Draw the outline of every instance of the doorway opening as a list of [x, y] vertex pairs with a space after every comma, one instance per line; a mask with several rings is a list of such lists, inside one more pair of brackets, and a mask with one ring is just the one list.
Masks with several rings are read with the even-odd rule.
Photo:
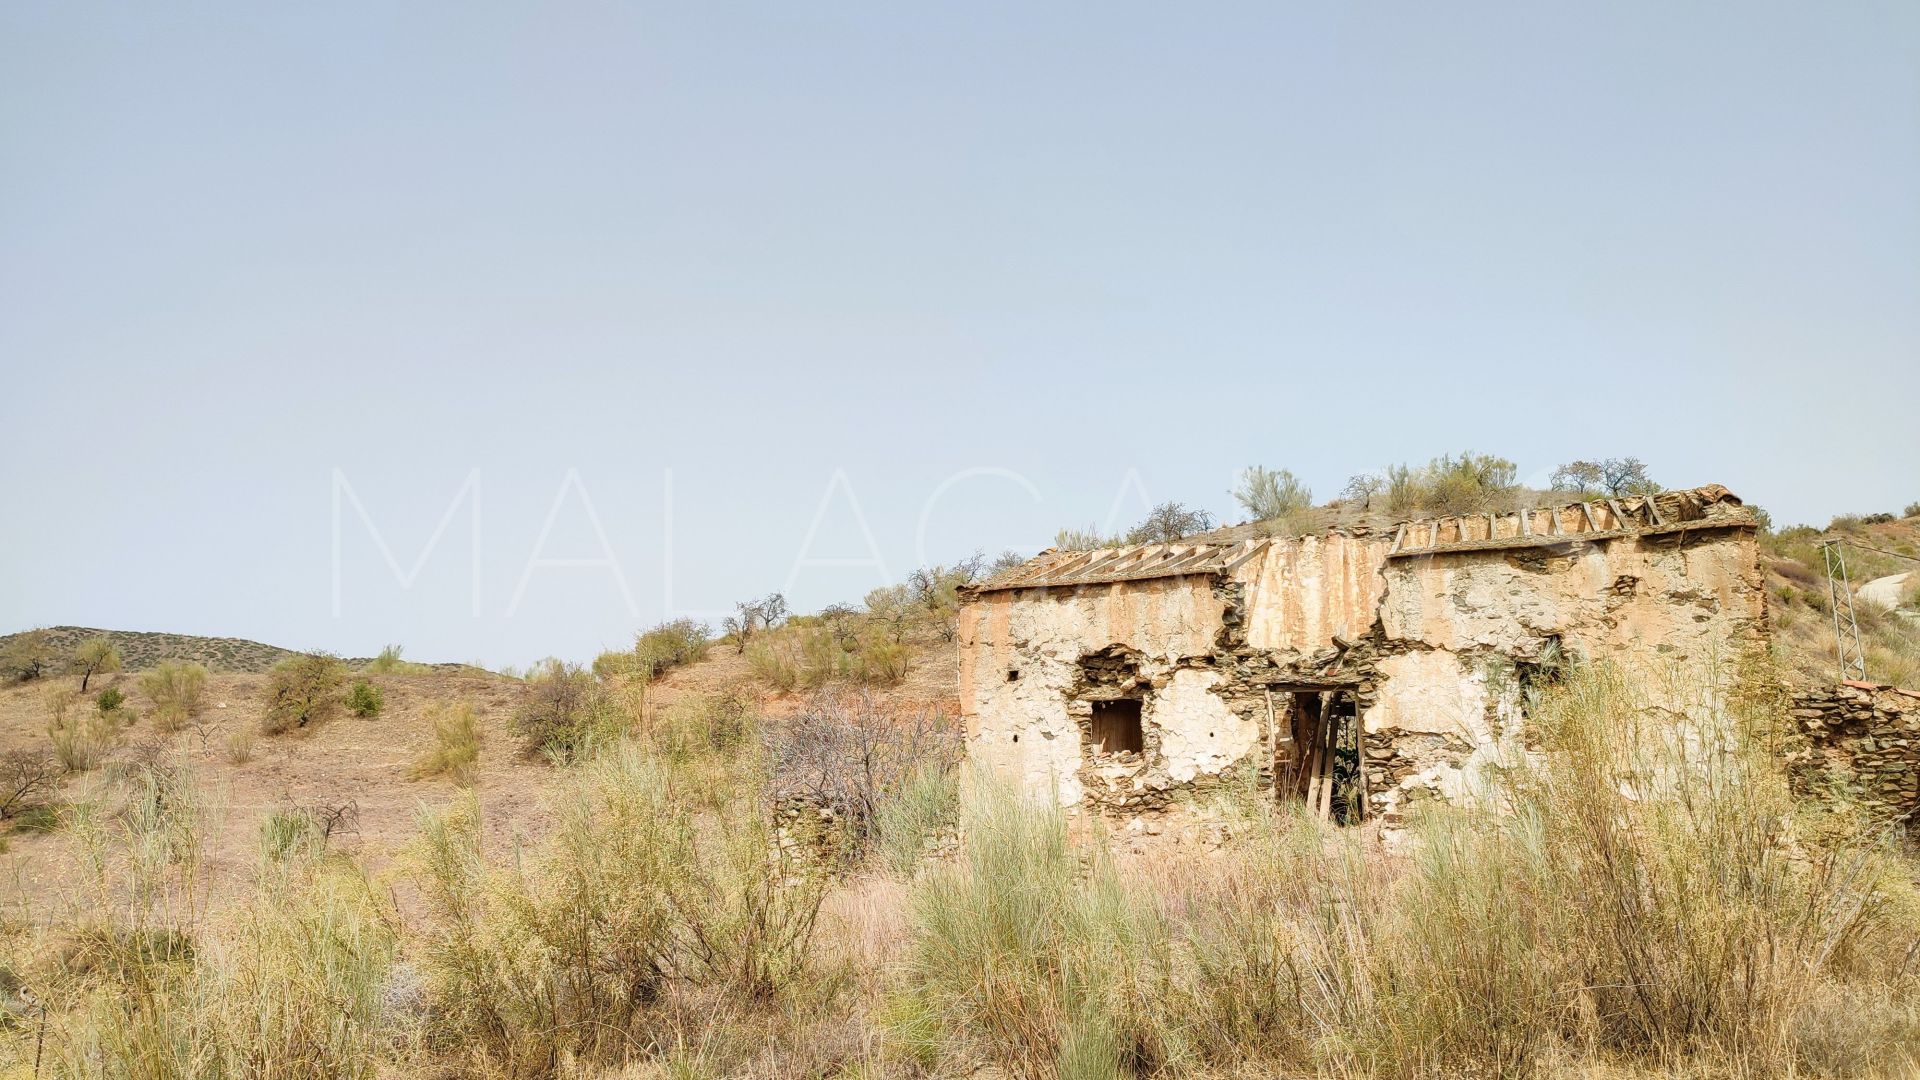
[[1138, 697], [1091, 701], [1090, 736], [1095, 754], [1109, 754], [1127, 752], [1138, 754], [1144, 752], [1144, 733], [1142, 723], [1142, 702]]
[[1335, 688], [1274, 688], [1272, 721], [1274, 790], [1277, 798], [1304, 802], [1310, 811], [1322, 819], [1351, 825], [1364, 819], [1366, 807], [1365, 777], [1361, 749], [1362, 732], [1355, 699], [1349, 690]]

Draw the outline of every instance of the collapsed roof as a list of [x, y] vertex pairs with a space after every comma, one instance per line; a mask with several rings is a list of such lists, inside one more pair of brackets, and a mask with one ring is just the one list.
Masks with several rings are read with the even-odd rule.
[[[1385, 528], [1333, 525], [1327, 531], [1392, 539], [1388, 558], [1604, 541], [1629, 535], [1648, 536], [1710, 528], [1751, 527], [1757, 522], [1738, 497], [1716, 484], [1643, 496], [1592, 499], [1541, 506], [1521, 506], [1508, 510], [1411, 518], [1387, 524]], [[967, 594], [1145, 580], [1192, 575], [1227, 575], [1279, 538], [1273, 535], [1208, 540], [1244, 531], [1243, 526], [1172, 543], [1117, 546], [1086, 551], [1047, 549], [1026, 563], [964, 588]]]

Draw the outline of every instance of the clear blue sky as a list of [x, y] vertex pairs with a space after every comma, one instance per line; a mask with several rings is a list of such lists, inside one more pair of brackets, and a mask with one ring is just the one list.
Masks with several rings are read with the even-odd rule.
[[[1920, 12], [1912, 2], [1816, 4], [547, 4], [103, 5], [65, 1], [0, 7], [0, 631], [56, 622], [232, 635], [361, 655], [398, 640], [416, 657], [520, 664], [549, 653], [582, 659], [670, 612], [707, 612], [791, 582], [797, 608], [854, 598], [921, 559], [1044, 545], [1058, 526], [1136, 519], [1147, 500], [1180, 499], [1231, 517], [1231, 473], [1249, 462], [1292, 467], [1328, 497], [1355, 471], [1468, 447], [1507, 454], [1535, 479], [1569, 457], [1638, 454], [1670, 485], [1721, 481], [1790, 522], [1920, 500]], [[452, 522], [408, 589], [400, 587], [352, 501], [356, 497], [406, 572], [452, 505]], [[476, 469], [481, 490], [479, 616], [473, 615], [471, 502], [452, 502]], [[339, 611], [333, 610], [335, 475], [344, 479]], [[618, 559], [633, 608], [609, 567], [528, 562], [602, 557]]]

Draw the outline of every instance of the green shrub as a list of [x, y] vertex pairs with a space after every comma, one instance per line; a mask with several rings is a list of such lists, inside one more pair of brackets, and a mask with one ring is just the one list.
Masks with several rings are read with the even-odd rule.
[[909, 667], [910, 649], [904, 644], [892, 641], [879, 634], [871, 634], [860, 640], [856, 650], [846, 661], [846, 673], [855, 681], [866, 685], [893, 686], [903, 682]]
[[658, 676], [671, 668], [697, 662], [704, 657], [710, 645], [710, 629], [706, 624], [690, 618], [682, 618], [663, 623], [638, 635], [633, 649], [639, 673], [649, 678]]
[[561, 764], [581, 761], [621, 738], [628, 730], [628, 719], [613, 696], [607, 693], [590, 673], [576, 665], [550, 658], [535, 666], [522, 683], [521, 698], [511, 720], [526, 753]]
[[632, 650], [605, 650], [596, 656], [591, 666], [591, 670], [596, 677], [605, 680], [621, 677], [630, 677], [640, 675], [641, 669], [638, 658]]
[[125, 702], [125, 696], [123, 692], [113, 687], [103, 688], [96, 696], [95, 701], [97, 711], [103, 715], [111, 714], [121, 709]]
[[736, 772], [741, 751], [756, 743], [760, 728], [757, 703], [752, 696], [736, 688], [712, 694], [688, 696], [668, 706], [654, 721], [651, 732], [651, 742], [659, 754], [677, 766], [705, 759]]
[[1398, 465], [1389, 467], [1385, 475], [1387, 508], [1393, 514], [1452, 514], [1505, 508], [1517, 490], [1517, 467], [1513, 462], [1491, 455], [1465, 452], [1458, 456], [1442, 455], [1421, 466]]
[[177, 731], [197, 717], [201, 710], [207, 671], [200, 664], [175, 661], [166, 661], [140, 677], [139, 685], [142, 691], [154, 705], [153, 718], [156, 728], [164, 732]]
[[323, 653], [299, 655], [283, 661], [270, 672], [267, 706], [260, 721], [263, 734], [274, 735], [323, 723], [335, 716], [342, 705], [340, 689], [346, 678], [346, 667], [337, 657]]
[[355, 716], [364, 719], [373, 718], [381, 712], [384, 702], [382, 690], [365, 680], [355, 681], [347, 693], [345, 700], [346, 708]]
[[[394, 918], [357, 868], [341, 858], [313, 859], [291, 849], [285, 858], [265, 858], [251, 890], [236, 899], [232, 916], [198, 935], [113, 914], [110, 922], [75, 943], [75, 958], [92, 972], [75, 987], [77, 1000], [45, 1044], [48, 1074], [82, 1080], [254, 1077], [264, 1080], [369, 1080], [379, 1068], [383, 996], [396, 947]], [[138, 892], [135, 882], [114, 881], [113, 886]], [[126, 865], [126, 860], [110, 859], [105, 866]]]
[[1239, 484], [1233, 493], [1236, 499], [1255, 521], [1266, 521], [1283, 519], [1310, 509], [1314, 503], [1309, 487], [1286, 469], [1273, 470], [1260, 466], [1254, 466], [1242, 472]]
[[253, 759], [255, 746], [254, 733], [251, 728], [241, 727], [230, 732], [225, 741], [225, 756], [230, 763], [236, 765], [246, 764]]

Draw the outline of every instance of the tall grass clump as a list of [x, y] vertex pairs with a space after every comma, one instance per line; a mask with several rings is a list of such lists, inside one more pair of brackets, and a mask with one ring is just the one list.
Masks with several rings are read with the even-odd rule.
[[[1707, 677], [1658, 688], [1659, 709], [1644, 687], [1608, 666], [1584, 666], [1531, 704], [1538, 753], [1508, 763], [1482, 806], [1432, 809], [1417, 822], [1415, 856], [1387, 902], [1361, 914], [1372, 957], [1363, 969], [1374, 1004], [1347, 1024], [1346, 1058], [1373, 1075], [1415, 1076], [1450, 1071], [1522, 1075], [1553, 1054], [1580, 1050], [1652, 1063], [1691, 1060], [1727, 1062], [1756, 1076], [1806, 1068], [1808, 1017], [1836, 993], [1912, 991], [1920, 930], [1893, 915], [1913, 897], [1875, 836], [1817, 828], [1791, 796], [1777, 756], [1774, 706]], [[1904, 1045], [1876, 1046], [1872, 1058], [1909, 1062], [1920, 1048], [1920, 1025]]]
[[723, 799], [712, 818], [698, 818], [671, 765], [628, 742], [587, 763], [559, 801], [556, 829], [538, 848], [504, 865], [489, 864], [480, 850], [477, 805], [470, 797], [425, 819], [417, 857], [430, 918], [419, 955], [442, 1026], [442, 1050], [471, 1053], [475, 1065], [522, 1075], [552, 1075], [569, 1056], [614, 1063], [664, 1050], [659, 1014], [673, 995], [702, 989], [755, 1001], [778, 993], [805, 972], [825, 881], [792, 862], [771, 834], [764, 804], [744, 796]]
[[[95, 909], [96, 922], [71, 945], [65, 967], [78, 975], [74, 1003], [51, 1047], [55, 1074], [77, 1078], [255, 1077], [276, 1080], [370, 1077], [376, 1073], [380, 1006], [396, 943], [394, 919], [380, 907], [379, 895], [351, 863], [316, 846], [264, 854], [255, 881], [220, 921], [208, 922], [193, 907], [190, 857], [179, 846], [192, 841], [191, 793], [182, 777], [153, 774], [118, 836], [96, 833], [103, 898], [128, 893], [139, 902], [123, 907], [108, 901]], [[163, 893], [157, 885], [176, 878], [186, 893]]]
[[959, 795], [959, 770], [937, 762], [926, 762], [911, 769], [896, 787], [879, 800], [874, 812], [873, 829], [877, 849], [885, 865], [896, 873], [909, 873], [916, 867], [936, 839], [954, 825]]
[[79, 707], [79, 696], [69, 687], [58, 687], [48, 693], [44, 702], [49, 718], [47, 730], [54, 756], [64, 770], [75, 773], [89, 771], [101, 764], [117, 743], [121, 734], [117, 716]]
[[923, 1058], [990, 1060], [1017, 1076], [1113, 1076], [1156, 1069], [1175, 1053], [1156, 1018], [1167, 983], [1167, 941], [1157, 911], [1123, 886], [1102, 846], [1081, 849], [1071, 842], [1062, 812], [983, 778], [962, 802], [962, 851], [957, 863], [924, 875], [912, 896], [905, 996], [896, 1011], [896, 1032]]
[[428, 714], [435, 745], [416, 763], [413, 773], [416, 779], [443, 775], [459, 786], [470, 787], [477, 777], [481, 740], [477, 717], [470, 703], [461, 702], [434, 707]]
[[360, 669], [363, 673], [379, 675], [423, 674], [433, 670], [429, 665], [403, 660], [403, 646], [396, 644], [391, 644], [384, 647], [376, 658], [364, 664]]
[[156, 729], [163, 732], [177, 731], [187, 726], [201, 712], [207, 672], [200, 664], [167, 660], [141, 676], [139, 682], [140, 689], [153, 704], [152, 718]]

